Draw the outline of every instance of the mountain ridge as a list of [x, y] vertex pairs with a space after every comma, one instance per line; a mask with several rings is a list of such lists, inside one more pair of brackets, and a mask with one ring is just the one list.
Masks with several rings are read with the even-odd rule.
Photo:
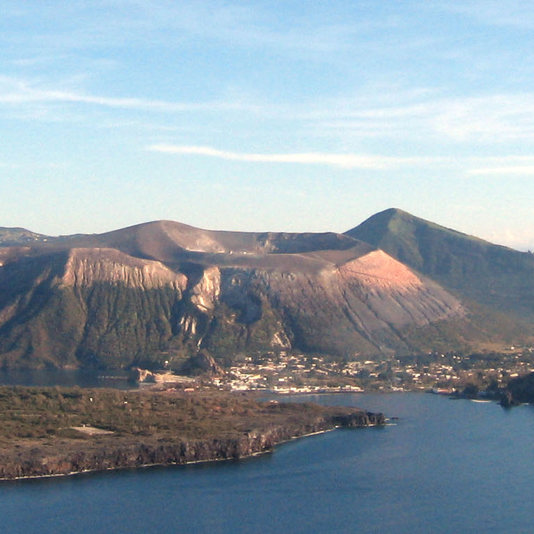
[[[487, 309], [481, 314], [453, 283], [446, 284], [429, 268], [421, 233], [443, 243], [443, 229], [398, 210], [388, 210], [343, 234], [331, 233], [236, 232], [205, 230], [172, 221], [152, 221], [101, 234], [50, 237], [18, 231], [19, 241], [0, 228], [0, 366], [125, 367], [132, 365], [161, 366], [165, 360], [177, 369], [200, 351], [210, 353], [220, 364], [230, 364], [237, 354], [287, 350], [308, 353], [319, 353], [347, 359], [378, 355], [464, 348], [478, 344], [485, 338], [508, 338], [512, 330], [503, 324], [494, 332], [494, 315]], [[389, 228], [392, 219], [401, 232], [395, 241]], [[463, 234], [445, 229], [449, 239], [465, 239]], [[395, 257], [403, 246], [408, 262]], [[28, 235], [42, 236], [28, 243]], [[474, 250], [479, 251], [478, 241], [473, 237]], [[449, 255], [457, 250], [449, 245]]]
[[489, 242], [430, 222], [397, 209], [389, 209], [372, 216], [358, 226], [348, 231], [346, 235], [362, 240], [381, 249], [422, 274], [431, 278], [455, 294], [460, 294], [485, 306], [513, 313], [519, 319], [526, 318], [530, 321], [534, 320], [534, 255]]

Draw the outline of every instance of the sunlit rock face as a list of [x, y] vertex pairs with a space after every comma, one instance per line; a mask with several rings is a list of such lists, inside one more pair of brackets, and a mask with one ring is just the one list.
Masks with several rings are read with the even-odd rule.
[[174, 272], [159, 261], [142, 259], [129, 256], [115, 249], [103, 248], [90, 249], [86, 248], [77, 248], [70, 251], [65, 267], [65, 271], [59, 283], [66, 286], [89, 287], [97, 283], [121, 284], [126, 287], [146, 290], [168, 286], [178, 291], [184, 291], [188, 279], [181, 273]]
[[[0, 364], [11, 366], [90, 366], [111, 367], [161, 365], [165, 362], [184, 361], [202, 351], [228, 363], [236, 353], [285, 350], [346, 356], [428, 350], [427, 337], [419, 335], [427, 328], [457, 320], [468, 321], [469, 310], [452, 294], [381, 250], [352, 237], [333, 233], [307, 234], [224, 232], [208, 231], [169, 221], [158, 221], [98, 235], [79, 235], [56, 238], [41, 237], [25, 242], [0, 248]], [[457, 340], [449, 333], [453, 345]]]

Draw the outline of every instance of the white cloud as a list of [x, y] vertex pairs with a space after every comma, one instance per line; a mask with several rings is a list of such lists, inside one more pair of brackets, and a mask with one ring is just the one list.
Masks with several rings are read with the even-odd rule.
[[283, 129], [304, 131], [308, 136], [326, 136], [344, 141], [352, 139], [401, 139], [408, 142], [419, 141], [451, 141], [456, 144], [468, 142], [501, 145], [507, 142], [534, 141], [534, 93], [497, 94], [474, 97], [451, 98], [444, 96], [442, 91], [427, 88], [404, 91], [395, 88], [365, 89], [354, 99], [333, 99], [320, 102], [313, 100], [296, 104], [267, 102], [252, 98], [246, 94], [226, 94], [223, 98], [205, 102], [199, 101], [180, 102], [146, 98], [87, 94], [81, 90], [44, 87], [23, 79], [0, 76], [0, 103], [19, 108], [41, 105], [41, 110], [49, 105], [62, 104], [164, 113], [205, 112], [245, 112], [270, 120], [284, 122]]
[[37, 88], [24, 81], [6, 77], [0, 77], [0, 103], [11, 105], [21, 105], [35, 103], [67, 103], [82, 104], [121, 109], [131, 109], [162, 112], [177, 112], [207, 110], [239, 110], [248, 109], [248, 105], [237, 102], [214, 101], [210, 102], [172, 102], [163, 100], [123, 97], [112, 97], [89, 95], [71, 91]]
[[[342, 6], [310, 6], [306, 9], [287, 9], [283, 17], [279, 15], [280, 9], [268, 4], [225, 1], [142, 1], [93, 2], [82, 6], [72, 2], [64, 6], [39, 6], [38, 17], [41, 24], [39, 32], [8, 31], [0, 39], [11, 41], [37, 51], [41, 48], [57, 51], [62, 50], [94, 49], [122, 47], [126, 44], [134, 47], [148, 43], [171, 48], [179, 47], [193, 40], [199, 40], [207, 45], [239, 47], [248, 50], [253, 49], [266, 50], [293, 55], [299, 58], [329, 60], [335, 58], [335, 54], [351, 48], [359, 29], [369, 23], [358, 20], [348, 21], [348, 11]], [[29, 19], [32, 14], [30, 9], [23, 15]]]
[[519, 175], [530, 176], [534, 177], [534, 165], [529, 166], [520, 166], [498, 167], [487, 167], [471, 169], [466, 172], [470, 175]]
[[194, 155], [210, 157], [233, 161], [264, 163], [289, 163], [311, 165], [317, 164], [349, 169], [355, 168], [381, 170], [389, 169], [404, 165], [411, 165], [426, 164], [437, 160], [433, 158], [408, 158], [361, 154], [347, 154], [316, 152], [275, 154], [261, 153], [244, 153], [221, 150], [205, 146], [172, 145], [166, 144], [157, 144], [147, 147], [151, 151], [171, 154], [186, 155]]
[[390, 105], [384, 95], [380, 95], [377, 102], [371, 97], [327, 103], [320, 108], [302, 113], [301, 118], [316, 122], [329, 131], [362, 136], [398, 137], [401, 133], [405, 139], [440, 139], [462, 143], [466, 142], [500, 144], [512, 141], [525, 140], [534, 141], [534, 93], [499, 94], [470, 97], [448, 98], [430, 92], [414, 95], [390, 92]]
[[492, 175], [491, 176], [497, 175], [508, 176], [506, 175], [527, 176], [534, 176], [534, 156], [512, 156], [493, 157], [489, 156], [484, 158], [470, 158], [467, 163], [468, 168], [465, 172], [469, 175], [476, 176]]
[[489, 232], [486, 238], [490, 242], [510, 247], [521, 251], [534, 250], [534, 236], [530, 228], [521, 231], [516, 229], [501, 229]]

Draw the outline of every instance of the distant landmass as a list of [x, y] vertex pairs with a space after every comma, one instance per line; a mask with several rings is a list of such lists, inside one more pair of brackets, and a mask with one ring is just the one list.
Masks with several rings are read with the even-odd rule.
[[119, 368], [134, 366], [177, 369], [190, 368], [199, 361], [226, 366], [241, 354], [288, 351], [350, 359], [445, 350], [475, 350], [489, 343], [505, 345], [531, 339], [534, 332], [534, 256], [497, 245], [427, 222], [395, 208], [379, 213], [346, 233], [258, 233], [203, 230], [172, 221], [156, 221], [98, 235], [46, 236], [18, 228], [0, 228], [0, 367]]
[[308, 403], [261, 402], [251, 396], [209, 391], [192, 395], [172, 389], [162, 392], [69, 388], [18, 388], [0, 387], [0, 480], [32, 477], [53, 476], [152, 465], [168, 465], [242, 458], [270, 451], [277, 445], [295, 438], [339, 428], [360, 428], [386, 424], [384, 415], [346, 407], [326, 407]]

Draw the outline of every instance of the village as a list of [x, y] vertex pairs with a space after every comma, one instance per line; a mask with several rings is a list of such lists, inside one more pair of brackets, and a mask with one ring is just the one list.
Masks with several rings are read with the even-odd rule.
[[400, 356], [388, 359], [372, 359], [357, 361], [330, 361], [322, 355], [310, 356], [283, 352], [267, 354], [255, 358], [244, 356], [239, 363], [229, 368], [226, 373], [209, 378], [209, 383], [217, 388], [233, 390], [265, 390], [281, 393], [361, 392], [366, 391], [403, 391], [428, 390], [440, 393], [461, 393], [465, 391], [475, 394], [494, 391], [503, 386], [510, 378], [534, 372], [534, 349], [530, 347], [512, 347], [504, 353], [489, 352], [465, 355], [459, 352], [443, 353], [432, 353], [414, 356]]

